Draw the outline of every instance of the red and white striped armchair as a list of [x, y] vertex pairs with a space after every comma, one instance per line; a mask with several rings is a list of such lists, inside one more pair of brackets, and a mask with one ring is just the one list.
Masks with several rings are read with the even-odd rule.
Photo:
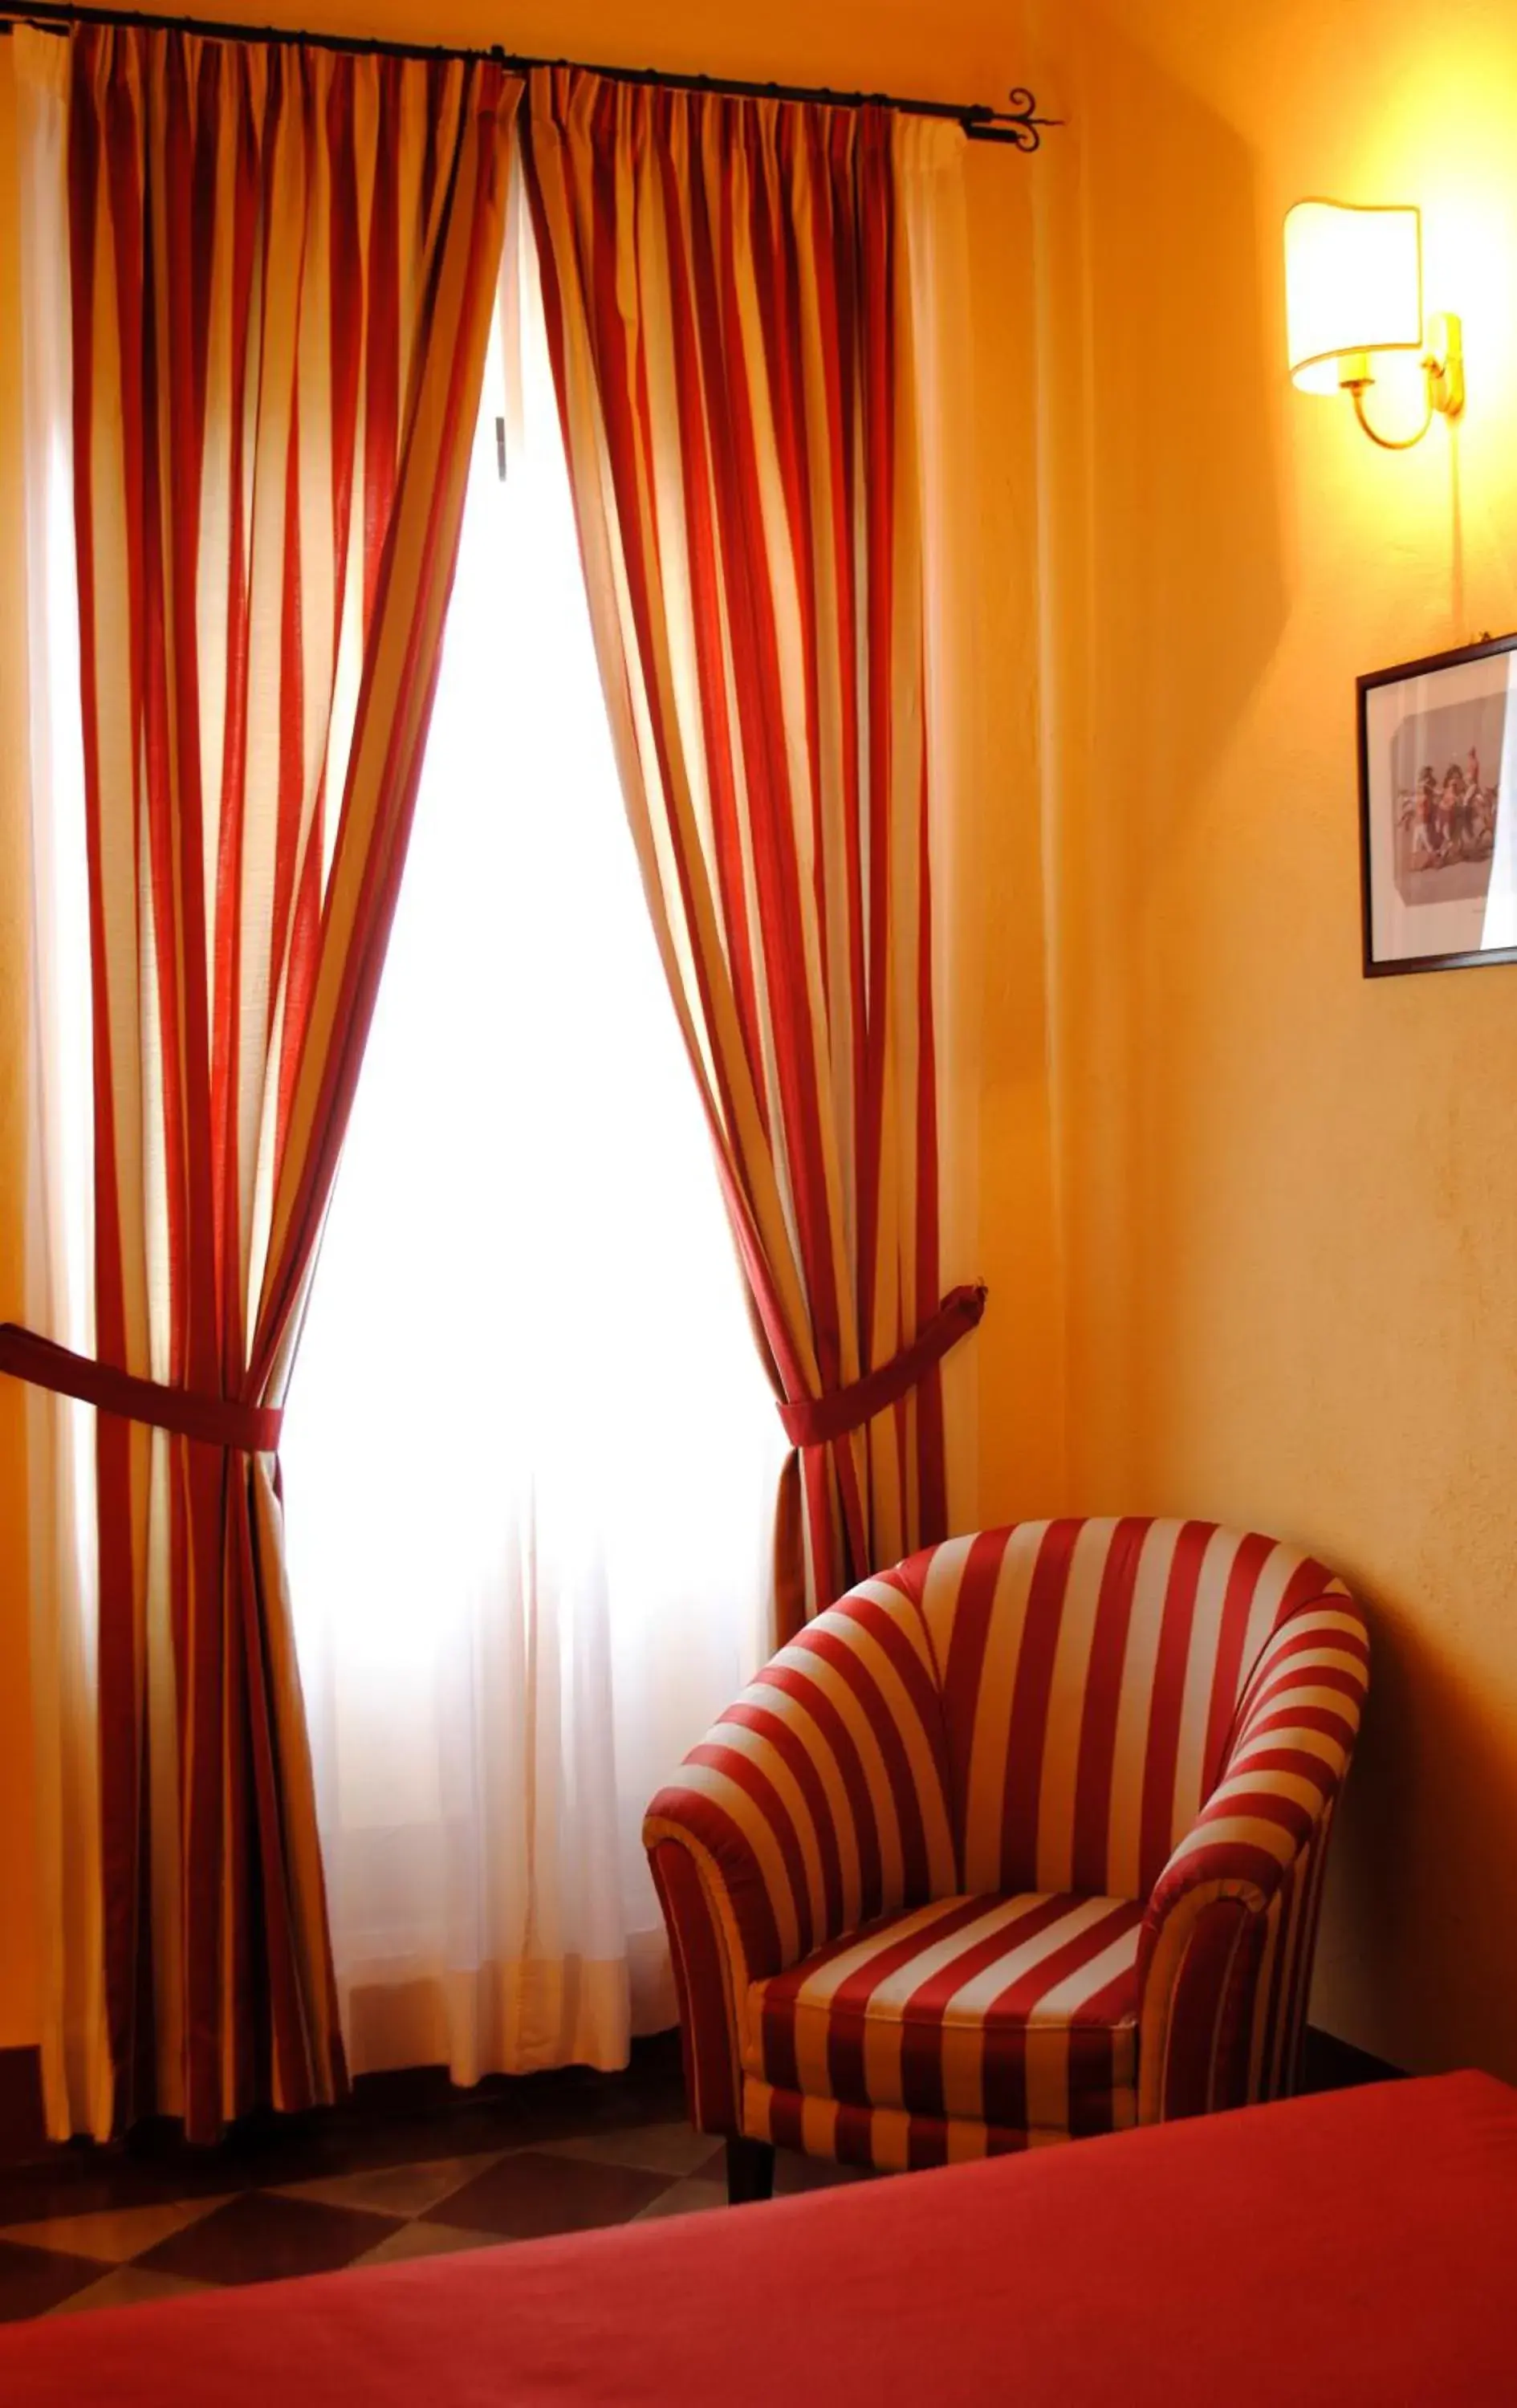
[[1198, 1523], [1123, 1519], [1029, 1523], [944, 1542], [866, 1582], [816, 1619], [766, 1666], [650, 1805], [643, 1833], [673, 1946], [692, 2121], [726, 2138], [732, 2196], [766, 2192], [776, 2145], [891, 2170], [1024, 2147], [1274, 2097], [1295, 2082], [1328, 1836], [1368, 1681], [1367, 1630], [1345, 1587], [1321, 1563], [1269, 1540]]

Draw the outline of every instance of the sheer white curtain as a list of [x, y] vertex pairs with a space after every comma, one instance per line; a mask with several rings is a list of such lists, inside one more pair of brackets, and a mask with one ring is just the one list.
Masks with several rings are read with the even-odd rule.
[[568, 2061], [623, 2063], [630, 2035], [676, 2019], [663, 1930], [638, 1840], [643, 1803], [766, 1653], [773, 1498], [785, 1445], [751, 1333], [706, 1132], [660, 968], [627, 831], [595, 666], [532, 263], [518, 210], [508, 246], [502, 347], [486, 389], [440, 684], [400, 908], [288, 1410], [283, 1455], [291, 1578], [316, 1767], [337, 1971], [354, 2070], [443, 2061], [460, 2081]]

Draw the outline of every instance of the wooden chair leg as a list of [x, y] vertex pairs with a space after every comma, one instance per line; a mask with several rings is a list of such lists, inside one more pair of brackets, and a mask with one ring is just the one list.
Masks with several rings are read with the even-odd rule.
[[737, 2205], [766, 2200], [772, 2196], [775, 2166], [775, 2151], [772, 2144], [743, 2136], [728, 2136], [726, 2143], [726, 2172], [729, 2205]]

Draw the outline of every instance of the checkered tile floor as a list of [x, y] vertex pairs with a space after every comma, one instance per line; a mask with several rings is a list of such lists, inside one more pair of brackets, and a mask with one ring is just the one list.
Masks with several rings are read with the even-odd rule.
[[[683, 2121], [676, 2057], [662, 2042], [640, 2044], [627, 2074], [602, 2077], [576, 2070], [495, 2085], [426, 2109], [384, 2113], [362, 2105], [295, 2122], [279, 2121], [215, 2153], [61, 2149], [41, 2165], [0, 2172], [0, 2320], [156, 2300], [217, 2286], [427, 2257], [554, 2233], [725, 2206], [722, 2147]], [[776, 2186], [781, 2192], [840, 2178], [841, 2169], [782, 2160]]]

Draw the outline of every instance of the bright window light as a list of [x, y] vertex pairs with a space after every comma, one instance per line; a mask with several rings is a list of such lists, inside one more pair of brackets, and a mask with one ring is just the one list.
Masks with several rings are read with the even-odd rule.
[[673, 2019], [660, 1923], [638, 1838], [643, 1804], [765, 1654], [773, 1501], [784, 1441], [752, 1338], [695, 1086], [663, 977], [619, 788], [591, 635], [553, 394], [530, 263], [513, 242], [520, 328], [493, 362], [483, 400], [438, 694], [396, 924], [290, 1398], [283, 1453], [292, 1590], [311, 1725], [339, 1977], [355, 2065], [446, 2060], [461, 2080], [575, 2055], [615, 2063], [631, 2027]]

